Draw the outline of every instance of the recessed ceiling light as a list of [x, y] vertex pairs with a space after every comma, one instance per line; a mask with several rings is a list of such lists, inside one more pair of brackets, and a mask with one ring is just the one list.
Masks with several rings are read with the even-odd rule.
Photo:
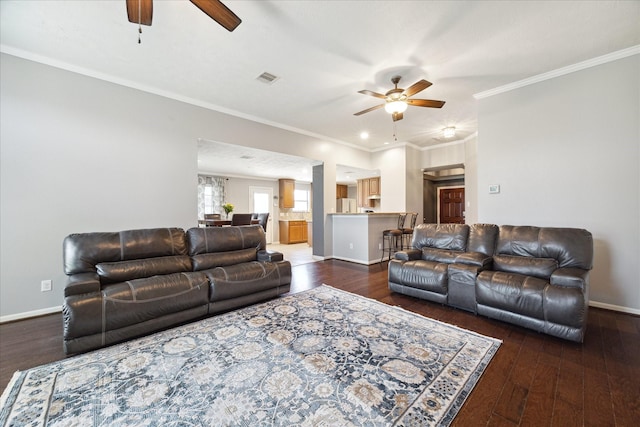
[[451, 138], [455, 136], [456, 132], [456, 128], [454, 127], [448, 127], [443, 129], [443, 134], [445, 138]]
[[368, 139], [369, 136], [368, 132], [364, 131], [360, 133], [360, 138], [364, 140], [367, 139]]

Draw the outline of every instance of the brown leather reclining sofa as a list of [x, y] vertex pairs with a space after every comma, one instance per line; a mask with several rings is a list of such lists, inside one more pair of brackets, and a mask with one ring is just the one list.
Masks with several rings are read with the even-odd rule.
[[64, 270], [68, 277], [64, 293], [63, 315], [64, 329], [64, 349], [66, 353], [81, 352], [101, 347], [217, 313], [271, 298], [290, 291], [291, 266], [279, 252], [267, 251], [264, 230], [260, 225], [252, 226], [193, 228], [186, 231], [179, 228], [165, 228], [73, 234], [66, 237], [63, 246]]
[[593, 264], [593, 242], [591, 233], [583, 229], [522, 226], [498, 226], [490, 224], [421, 224], [413, 230], [412, 249], [397, 252], [389, 264], [388, 275], [389, 288], [393, 291], [453, 306], [569, 340], [582, 343], [586, 327], [589, 297], [589, 273]]

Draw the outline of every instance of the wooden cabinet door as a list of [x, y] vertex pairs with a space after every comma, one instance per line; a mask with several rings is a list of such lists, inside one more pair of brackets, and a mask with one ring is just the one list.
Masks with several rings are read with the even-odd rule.
[[294, 196], [295, 184], [295, 180], [285, 179], [279, 179], [279, 204], [280, 208], [293, 208], [295, 204]]
[[336, 189], [336, 198], [348, 198], [348, 186], [346, 185], [337, 184]]
[[358, 198], [357, 202], [359, 207], [371, 207], [371, 202], [368, 198], [370, 194], [370, 183], [369, 179], [363, 179], [357, 181], [358, 185]]
[[302, 230], [299, 223], [297, 222], [290, 221], [289, 224], [289, 242], [292, 243], [298, 243], [302, 241], [303, 233], [302, 235]]
[[380, 180], [379, 176], [374, 178], [370, 178], [369, 181], [369, 195], [380, 195]]

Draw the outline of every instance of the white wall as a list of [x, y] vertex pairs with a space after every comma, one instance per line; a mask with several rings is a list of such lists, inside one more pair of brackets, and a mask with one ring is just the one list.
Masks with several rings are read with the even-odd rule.
[[[131, 90], [49, 68], [47, 76], [40, 75], [40, 66], [3, 55], [1, 65], [1, 204], [0, 313], [4, 315], [61, 306], [64, 277], [62, 267], [62, 240], [68, 234], [74, 232], [116, 230], [142, 227], [191, 226], [197, 215], [196, 140], [175, 132], [170, 103], [154, 95], [131, 96]], [[40, 280], [53, 279], [53, 292], [40, 293]]]
[[[640, 311], [640, 78], [640, 54], [479, 100], [478, 165], [478, 218], [480, 222], [585, 228], [594, 235], [595, 263], [591, 278], [591, 301]], [[489, 184], [500, 184], [500, 194], [488, 194]]]
[[379, 208], [374, 209], [377, 212], [404, 212], [406, 205], [406, 173], [405, 169], [406, 161], [406, 153], [405, 146], [399, 146], [386, 150], [376, 152], [372, 154], [372, 164], [374, 169], [379, 169], [381, 178], [380, 183], [381, 196]]
[[[62, 241], [69, 233], [174, 226], [187, 228], [197, 225], [197, 138], [255, 147], [325, 161], [325, 206], [335, 206], [335, 166], [337, 161], [370, 170], [370, 157], [367, 152], [224, 114], [4, 54], [0, 59], [0, 198], [0, 234], [1, 238], [0, 279], [0, 319], [7, 320], [18, 314], [32, 313], [60, 306], [63, 300]], [[40, 293], [40, 280], [53, 279], [53, 292]], [[326, 248], [331, 248], [330, 231], [325, 232]]]

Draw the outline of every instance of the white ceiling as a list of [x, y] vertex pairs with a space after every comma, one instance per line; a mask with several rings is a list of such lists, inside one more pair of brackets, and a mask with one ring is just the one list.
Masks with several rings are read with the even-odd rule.
[[[96, 1], [1, 1], [0, 6], [0, 47], [2, 51], [134, 87], [263, 122], [374, 151], [396, 140], [424, 147], [465, 138], [477, 131], [475, 94], [619, 50], [640, 44], [640, 1], [228, 1], [224, 3], [243, 20], [234, 32], [229, 33], [186, 0], [155, 0], [152, 27], [143, 27], [142, 44], [137, 43], [137, 26], [128, 22], [124, 0]], [[380, 99], [356, 93], [363, 89], [384, 93], [393, 87], [389, 80], [394, 74], [403, 76], [399, 86], [405, 88], [424, 77], [434, 85], [413, 97], [447, 101], [442, 109], [410, 107], [396, 127], [383, 108], [357, 117], [352, 114], [380, 103]], [[270, 86], [255, 79], [265, 71], [280, 77]], [[446, 141], [440, 132], [446, 126], [456, 126], [457, 136]], [[367, 141], [359, 138], [362, 131], [370, 133]]]

